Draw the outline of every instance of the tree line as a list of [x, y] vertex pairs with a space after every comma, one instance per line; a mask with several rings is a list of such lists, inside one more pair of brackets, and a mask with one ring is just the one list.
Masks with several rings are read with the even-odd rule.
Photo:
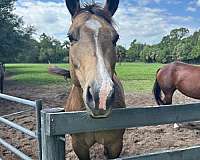
[[[33, 26], [25, 26], [22, 18], [13, 13], [15, 0], [1, 0], [0, 3], [0, 61], [7, 63], [46, 63], [49, 61], [53, 63], [57, 63], [68, 62], [69, 48], [69, 42], [68, 40], [61, 42], [55, 38], [51, 37], [44, 33], [40, 35], [39, 39], [35, 39], [33, 36], [36, 31]], [[194, 63], [200, 63], [200, 30], [195, 32], [191, 35], [187, 28], [179, 28], [171, 31], [168, 35], [164, 36], [158, 44], [154, 44], [152, 45], [139, 43], [135, 38], [131, 43], [128, 49], [127, 49], [121, 45], [117, 45], [117, 53], [118, 61], [131, 62], [140, 61], [148, 63], [152, 63], [156, 62], [163, 63], [168, 63], [177, 60]]]
[[130, 61], [128, 62], [136, 61], [140, 61], [148, 63], [152, 63], [156, 62], [163, 63], [168, 63], [177, 60], [190, 63], [200, 63], [200, 30], [195, 32], [191, 35], [189, 34], [189, 30], [186, 28], [180, 28], [172, 30], [168, 35], [167, 35], [163, 37], [160, 43], [152, 45], [145, 44], [139, 43], [135, 40], [132, 41], [129, 48], [126, 50], [123, 46], [119, 46], [117, 47], [119, 56], [121, 61]]
[[40, 36], [37, 41], [33, 36], [36, 31], [33, 26], [25, 26], [22, 18], [13, 13], [15, 0], [1, 0], [0, 3], [0, 62], [9, 63], [19, 63], [17, 62], [26, 63], [46, 63], [49, 61], [55, 63], [67, 62], [69, 42], [68, 41], [62, 42], [54, 38], [49, 36], [44, 33]]

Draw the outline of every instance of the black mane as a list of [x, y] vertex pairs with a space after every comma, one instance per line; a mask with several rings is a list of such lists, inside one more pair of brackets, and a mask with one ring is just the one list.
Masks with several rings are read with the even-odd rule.
[[107, 21], [110, 25], [111, 24], [113, 23], [112, 17], [108, 14], [110, 13], [105, 12], [104, 8], [102, 7], [101, 6], [101, 5], [95, 2], [91, 3], [93, 4], [86, 3], [85, 2], [81, 8], [80, 8], [79, 12], [77, 12], [73, 18], [74, 18], [78, 15], [84, 12], [88, 12], [95, 15], [100, 17]]

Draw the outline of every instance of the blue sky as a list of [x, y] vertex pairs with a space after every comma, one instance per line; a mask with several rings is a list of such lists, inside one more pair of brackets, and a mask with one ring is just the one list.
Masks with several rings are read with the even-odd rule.
[[[163, 36], [169, 33], [171, 29], [182, 27], [187, 27], [192, 33], [196, 30], [200, 30], [200, 0], [120, 0], [119, 8], [115, 14], [114, 19], [117, 25], [117, 30], [120, 35], [120, 39], [119, 43], [127, 47], [133, 39], [137, 39], [138, 41], [143, 43], [154, 44], [159, 42]], [[37, 33], [35, 36], [37, 37], [44, 32], [62, 41], [66, 39], [67, 31], [71, 22], [71, 18], [65, 6], [64, 0], [18, 0], [15, 6], [15, 13], [24, 18], [25, 24], [29, 25], [33, 25], [37, 29]], [[104, 0], [95, 0], [103, 4], [104, 4]], [[90, 0], [81, 0], [81, 2], [90, 2]]]

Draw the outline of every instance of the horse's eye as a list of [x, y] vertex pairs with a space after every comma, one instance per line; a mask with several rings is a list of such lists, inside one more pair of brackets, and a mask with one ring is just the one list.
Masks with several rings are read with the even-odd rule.
[[114, 37], [113, 42], [113, 44], [116, 45], [116, 44], [119, 39], [119, 35], [118, 34]]
[[72, 42], [77, 41], [76, 37], [75, 39], [73, 35], [74, 34], [68, 34], [69, 41]]

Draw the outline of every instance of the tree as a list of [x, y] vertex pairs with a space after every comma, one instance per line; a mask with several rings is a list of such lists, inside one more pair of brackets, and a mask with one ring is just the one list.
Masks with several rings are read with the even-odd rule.
[[140, 60], [140, 52], [144, 49], [145, 45], [140, 43], [137, 43], [137, 41], [135, 38], [131, 43], [129, 48], [127, 52], [128, 57], [130, 61], [136, 61]]
[[44, 33], [40, 36], [39, 47], [39, 62], [46, 63], [49, 61], [53, 63], [59, 63], [68, 61], [68, 60], [67, 56], [68, 58], [69, 43], [70, 42], [66, 41], [62, 44], [61, 42], [57, 40], [52, 37], [48, 36]]
[[120, 45], [117, 45], [117, 58], [118, 62], [121, 62], [125, 60], [126, 56], [126, 48]]
[[[35, 30], [33, 26], [27, 26], [25, 27], [22, 19], [13, 13], [15, 0], [1, 0], [0, 3], [0, 62], [17, 62], [46, 63], [49, 61], [53, 63], [60, 63], [69, 61], [69, 48], [70, 44], [69, 41], [64, 41], [63, 43], [58, 40], [43, 33], [38, 40], [34, 39], [32, 35], [34, 34]], [[177, 28], [179, 29], [174, 29], [167, 35], [163, 37], [160, 43], [152, 45], [149, 45], [140, 43], [135, 39], [132, 41], [128, 50], [119, 44], [117, 47], [117, 53], [118, 61], [141, 61], [149, 63], [159, 62], [162, 63], [167, 63], [171, 62], [175, 60], [179, 60], [189, 62], [195, 62], [200, 63], [200, 30], [195, 32], [189, 36], [189, 30], [186, 28]]]
[[186, 28], [178, 28], [180, 29], [175, 29], [170, 32], [170, 39], [175, 40], [181, 40], [186, 37], [189, 33], [189, 30]]
[[16, 62], [18, 56], [19, 58], [21, 53], [25, 54], [24, 53], [25, 50], [27, 50], [26, 47], [31, 47], [26, 45], [29, 43], [30, 45], [29, 40], [31, 40], [32, 42], [31, 36], [34, 31], [33, 27], [24, 27], [23, 20], [13, 13], [15, 0], [1, 0], [0, 3], [0, 51], [0, 61], [7, 62]]

